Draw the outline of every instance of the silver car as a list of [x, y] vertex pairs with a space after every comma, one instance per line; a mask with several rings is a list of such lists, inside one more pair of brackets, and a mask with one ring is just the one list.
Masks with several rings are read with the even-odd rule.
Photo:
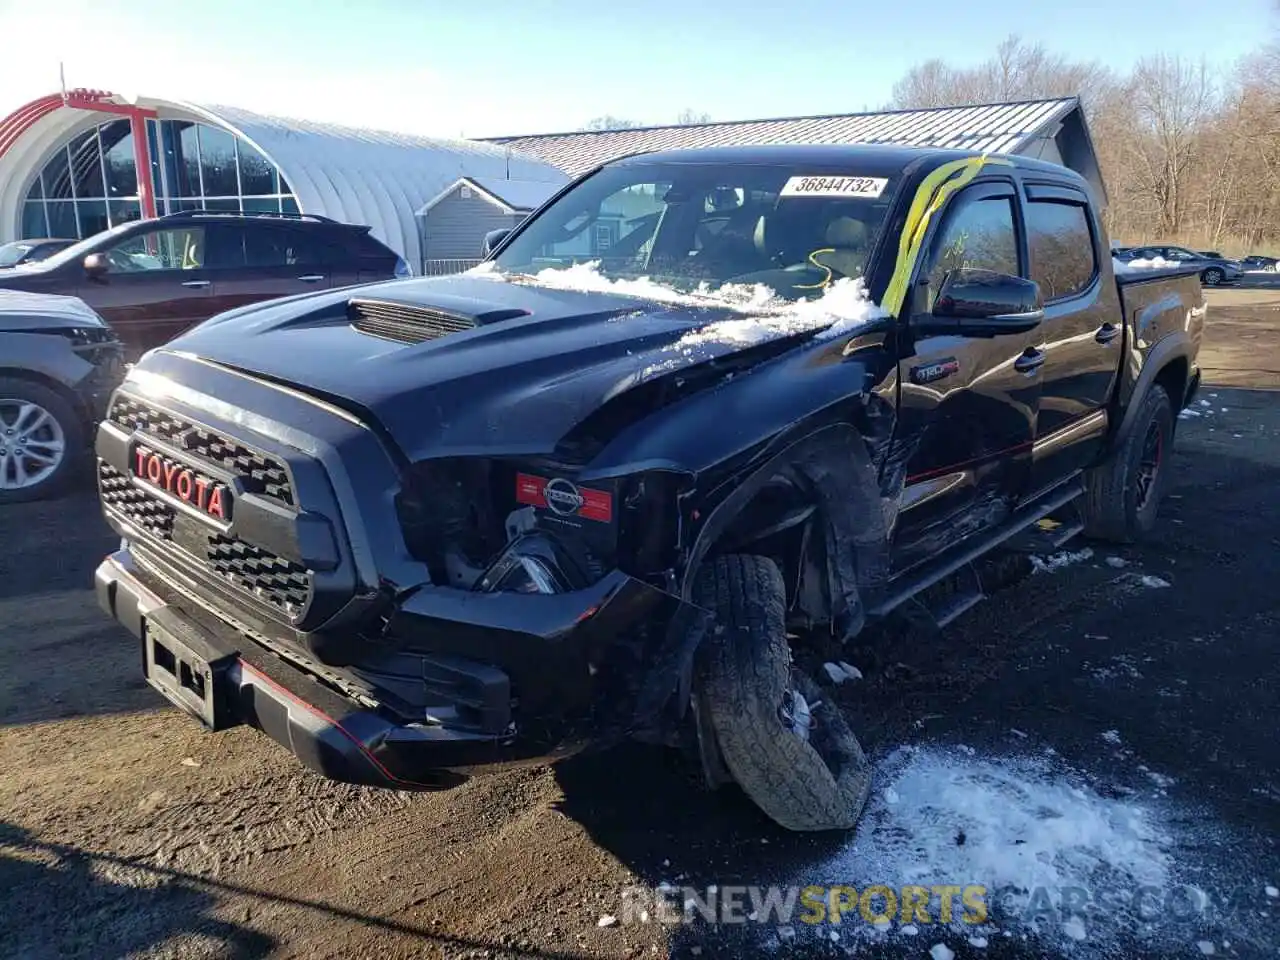
[[1118, 256], [1120, 260], [1151, 259], [1158, 257], [1182, 264], [1193, 265], [1199, 270], [1202, 282], [1206, 286], [1215, 286], [1225, 283], [1238, 282], [1244, 275], [1244, 267], [1240, 262], [1193, 251], [1184, 247], [1159, 245], [1130, 248]]

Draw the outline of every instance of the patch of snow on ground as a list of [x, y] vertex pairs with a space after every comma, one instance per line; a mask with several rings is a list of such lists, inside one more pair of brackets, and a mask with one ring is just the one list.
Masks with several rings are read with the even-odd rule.
[[1062, 925], [1062, 932], [1071, 939], [1077, 941], [1082, 941], [1087, 939], [1087, 932], [1083, 921], [1077, 916], [1071, 916]]
[[829, 679], [837, 685], [849, 680], [855, 680], [862, 679], [862, 674], [857, 668], [843, 661], [838, 662], [827, 662], [823, 664], [823, 668]]
[[1159, 577], [1151, 575], [1144, 575], [1140, 578], [1140, 582], [1144, 587], [1153, 588], [1167, 588], [1171, 586], [1169, 582]]
[[1030, 556], [1034, 572], [1052, 573], [1069, 566], [1091, 559], [1094, 554], [1093, 549], [1087, 547], [1077, 551], [1061, 551], [1046, 557], [1035, 555]]
[[[1141, 679], [1143, 675], [1138, 668], [1136, 660], [1130, 655], [1120, 654], [1110, 658], [1105, 665], [1090, 668], [1090, 675], [1097, 681], [1106, 682], [1119, 678], [1132, 679]], [[1092, 667], [1089, 663], [1085, 667]]]
[[[853, 840], [828, 861], [808, 870], [798, 883], [845, 883], [860, 889], [871, 883], [891, 886], [950, 884], [985, 886], [992, 911], [987, 923], [1006, 929], [1022, 927], [1062, 946], [1079, 941], [1076, 911], [1058, 916], [1054, 928], [1041, 927], [1029, 913], [1037, 888], [1056, 900], [1066, 888], [1086, 889], [1096, 898], [1119, 895], [1144, 885], [1166, 888], [1175, 879], [1168, 837], [1157, 827], [1164, 817], [1135, 800], [1106, 798], [1093, 791], [1082, 776], [1047, 758], [993, 759], [956, 754], [943, 748], [902, 748], [881, 763], [882, 781], [874, 792]], [[1089, 943], [1102, 944], [1110, 933], [1135, 930], [1136, 920], [1120, 913], [1090, 920]], [[989, 934], [990, 928], [961, 924], [957, 905], [953, 930], [966, 935]], [[931, 905], [936, 929], [940, 926], [936, 896]], [[856, 935], [872, 935], [867, 925], [852, 928]], [[892, 790], [896, 803], [886, 800]]]
[[1117, 730], [1109, 730], [1102, 733], [1100, 736], [1106, 742], [1118, 745], [1122, 742], [1120, 734]]

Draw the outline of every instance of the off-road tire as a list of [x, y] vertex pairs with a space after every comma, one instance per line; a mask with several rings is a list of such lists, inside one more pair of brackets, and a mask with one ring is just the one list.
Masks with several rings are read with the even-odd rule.
[[53, 471], [47, 478], [31, 486], [8, 489], [0, 488], [0, 505], [46, 499], [62, 493], [85, 446], [85, 427], [80, 417], [69, 402], [57, 392], [39, 383], [20, 378], [0, 377], [0, 399], [24, 400], [39, 405], [56, 420], [61, 430], [64, 444], [63, 456]]
[[[1085, 535], [1095, 539], [1119, 543], [1130, 543], [1148, 536], [1154, 527], [1160, 500], [1168, 473], [1167, 464], [1171, 453], [1174, 430], [1173, 409], [1165, 389], [1159, 385], [1152, 385], [1140, 401], [1132, 429], [1122, 443], [1100, 464], [1086, 473], [1086, 492], [1084, 498]], [[1158, 463], [1151, 492], [1143, 499], [1137, 481], [1152, 430], [1158, 431]]]
[[[695, 583], [694, 600], [715, 613], [715, 626], [703, 646], [700, 675], [712, 729], [726, 766], [741, 789], [764, 813], [785, 829], [796, 831], [845, 830], [854, 826], [868, 798], [871, 771], [866, 757], [835, 702], [810, 679], [793, 667], [784, 623], [785, 587], [777, 566], [768, 558], [750, 555], [724, 555], [706, 564]], [[808, 742], [786, 726], [779, 711], [790, 692], [798, 690], [811, 706], [814, 722]]]

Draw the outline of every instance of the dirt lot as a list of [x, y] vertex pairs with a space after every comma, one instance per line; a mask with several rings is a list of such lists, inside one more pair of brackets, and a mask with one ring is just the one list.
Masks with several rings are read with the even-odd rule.
[[[1059, 565], [1008, 586], [938, 637], [883, 638], [850, 656], [866, 677], [840, 689], [882, 768], [869, 814], [853, 839], [788, 836], [770, 828], [742, 801], [696, 794], [675, 758], [641, 748], [477, 780], [446, 794], [409, 795], [341, 787], [306, 774], [283, 752], [244, 727], [211, 737], [161, 703], [139, 677], [138, 650], [97, 612], [89, 586], [94, 565], [113, 544], [91, 494], [0, 512], [0, 957], [573, 957], [839, 955], [962, 956], [1274, 956], [1280, 937], [1280, 729], [1280, 603], [1280, 394], [1258, 389], [1280, 387], [1280, 290], [1213, 291], [1205, 402], [1180, 424], [1174, 485], [1159, 537], [1146, 547], [1056, 558]], [[1115, 921], [1100, 907], [1033, 917], [1014, 902], [980, 927], [806, 928], [804, 924], [664, 925], [625, 915], [621, 889], [637, 885], [826, 884], [955, 884], [1004, 882], [1118, 891], [1145, 882], [1166, 906], [1168, 890], [1202, 890], [1227, 911], [1157, 910], [1142, 923]]]

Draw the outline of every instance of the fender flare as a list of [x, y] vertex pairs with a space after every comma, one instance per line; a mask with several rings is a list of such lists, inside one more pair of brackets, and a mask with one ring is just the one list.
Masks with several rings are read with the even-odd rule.
[[[1113, 440], [1113, 445], [1123, 442], [1134, 428], [1137, 412], [1143, 398], [1155, 382], [1161, 372], [1172, 362], [1179, 359], [1187, 360], [1189, 377], [1195, 350], [1189, 334], [1185, 331], [1179, 330], [1168, 334], [1155, 343], [1146, 353], [1138, 376], [1125, 407], [1121, 421]], [[1181, 407], [1185, 397], [1171, 398]]]
[[831, 593], [833, 625], [844, 638], [856, 635], [863, 626], [868, 605], [866, 594], [882, 586], [888, 571], [888, 546], [898, 507], [898, 500], [882, 496], [877, 472], [864, 438], [854, 425], [842, 422], [824, 426], [792, 442], [753, 470], [710, 513], [694, 541], [684, 571], [680, 597], [690, 601], [694, 578], [719, 537], [728, 529], [759, 490], [783, 469], [802, 474], [818, 496], [818, 515], [824, 519], [829, 561], [828, 582]]

